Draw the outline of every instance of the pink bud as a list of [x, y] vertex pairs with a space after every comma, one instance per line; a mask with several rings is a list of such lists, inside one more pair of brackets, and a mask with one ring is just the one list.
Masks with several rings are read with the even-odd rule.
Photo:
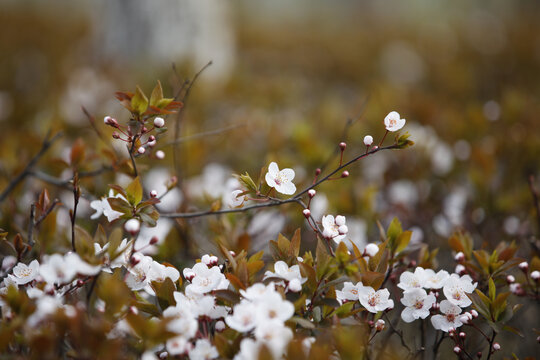
[[145, 126], [143, 126], [141, 130], [142, 134], [144, 134], [148, 132], [148, 128]]
[[466, 333], [464, 332], [460, 332], [459, 335], [459, 337], [463, 339], [466, 338]]
[[365, 145], [369, 147], [370, 146], [372, 145], [373, 141], [373, 137], [369, 135], [368, 135], [364, 137], [363, 141]]
[[124, 229], [133, 236], [137, 234], [139, 232], [140, 228], [140, 222], [136, 219], [129, 219], [124, 225]]
[[153, 198], [157, 197], [158, 194], [156, 190], [152, 190], [150, 193], [150, 196]]
[[321, 169], [319, 168], [318, 167], [315, 171], [315, 175], [317, 176], [321, 174]]
[[130, 306], [129, 308], [129, 312], [136, 315], [139, 313], [138, 308], [134, 306]]
[[118, 128], [119, 126], [118, 122], [113, 118], [109, 116], [106, 116], [104, 119], [104, 123], [107, 125], [111, 126], [115, 128]]
[[313, 198], [316, 194], [316, 190], [312, 189], [310, 189], [309, 191], [308, 189], [308, 194], [310, 198]]
[[348, 171], [346, 170], [342, 172], [341, 177], [344, 178], [348, 177], [350, 175]]
[[479, 315], [477, 311], [473, 309], [474, 310], [470, 310], [472, 311], [470, 312], [473, 317], [473, 318], [477, 318]]
[[165, 155], [165, 154], [162, 150], [158, 150], [155, 155], [156, 155], [156, 158], [160, 160], [164, 159]]
[[149, 244], [151, 245], [155, 245], [154, 244], [158, 243], [159, 240], [157, 236], [153, 236], [150, 240]]
[[226, 327], [224, 322], [220, 320], [216, 322], [215, 326], [215, 330], [219, 332], [224, 331]]
[[506, 278], [507, 283], [510, 284], [514, 283], [515, 281], [515, 277], [511, 275], [508, 275]]
[[347, 145], [345, 142], [341, 142], [339, 145], [339, 146], [342, 152], [343, 151], [346, 149]]
[[460, 354], [461, 352], [461, 348], [459, 346], [455, 346], [453, 350], [455, 352], [453, 353]]
[[112, 137], [115, 139], [119, 139], [120, 138], [120, 134], [119, 133], [115, 131], [115, 132], [112, 133]]
[[156, 139], [154, 135], [150, 135], [148, 139], [150, 141], [155, 141]]
[[162, 128], [165, 124], [165, 123], [164, 119], [160, 117], [156, 117], [154, 120], [154, 126], [157, 128]]
[[455, 261], [459, 262], [459, 263], [465, 260], [465, 256], [463, 252], [458, 252], [455, 256]]
[[518, 265], [519, 267], [522, 271], [527, 272], [529, 267], [528, 263], [526, 262], [522, 262]]
[[302, 212], [304, 216], [304, 217], [309, 218], [311, 215], [311, 213], [309, 209], [304, 209]]
[[536, 270], [531, 272], [530, 276], [533, 280], [538, 281], [540, 278], [540, 271], [539, 271]]
[[138, 148], [137, 152], [140, 154], [144, 154], [146, 150], [146, 149], [142, 146]]
[[499, 343], [495, 342], [492, 347], [493, 347], [493, 350], [496, 351], [500, 350], [501, 348], [501, 347]]
[[375, 323], [375, 327], [376, 331], [380, 332], [380, 331], [384, 330], [385, 326], [385, 321], [381, 319], [380, 319]]

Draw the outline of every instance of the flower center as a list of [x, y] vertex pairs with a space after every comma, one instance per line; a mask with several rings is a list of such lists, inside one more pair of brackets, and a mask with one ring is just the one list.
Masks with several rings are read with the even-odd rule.
[[422, 300], [417, 300], [415, 303], [414, 307], [417, 309], [422, 309], [424, 304]]
[[368, 304], [371, 306], [376, 306], [378, 304], [379, 300], [379, 296], [377, 294], [373, 294], [375, 295], [370, 296], [368, 300]]
[[446, 313], [446, 318], [448, 322], [454, 322], [455, 320], [455, 314], [451, 313], [447, 314]]
[[460, 300], [462, 296], [460, 292], [457, 289], [453, 294], [453, 298], [457, 300]]
[[32, 270], [28, 268], [21, 270], [18, 272], [18, 277], [27, 277], [31, 275], [32, 274]]

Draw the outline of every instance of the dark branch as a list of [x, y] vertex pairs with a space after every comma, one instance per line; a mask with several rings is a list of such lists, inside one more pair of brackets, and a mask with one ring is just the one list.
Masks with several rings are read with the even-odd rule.
[[241, 208], [227, 209], [215, 211], [208, 210], [204, 211], [188, 213], [169, 213], [161, 214], [162, 217], [169, 218], [192, 218], [211, 215], [218, 215], [230, 213], [235, 213], [248, 211], [253, 209], [277, 206], [293, 202], [297, 202], [311, 189], [313, 189], [330, 178], [334, 175], [353, 163], [361, 159], [381, 151], [386, 150], [397, 149], [397, 145], [392, 145], [390, 146], [378, 148], [358, 156], [338, 167], [327, 175], [306, 188], [291, 198], [282, 200], [278, 199], [271, 199], [270, 201]]
[[31, 169], [39, 160], [54, 143], [58, 139], [62, 136], [62, 133], [60, 132], [49, 138], [50, 132], [49, 132], [46, 137], [42, 144], [42, 146], [38, 153], [32, 158], [21, 173], [11, 180], [8, 185], [0, 195], [0, 203], [14, 190], [14, 188], [30, 174]]

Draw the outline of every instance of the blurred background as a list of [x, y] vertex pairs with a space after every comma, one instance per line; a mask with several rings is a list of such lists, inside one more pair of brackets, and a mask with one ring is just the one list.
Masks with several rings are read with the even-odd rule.
[[[328, 213], [347, 215], [351, 241], [361, 245], [378, 239], [376, 220], [386, 225], [397, 215], [405, 227], [414, 230], [413, 243], [440, 247], [439, 264], [450, 270], [453, 265], [446, 239], [459, 228], [471, 232], [477, 246], [491, 248], [501, 241], [516, 241], [524, 254], [537, 250], [535, 236], [538, 232], [528, 178], [540, 175], [540, 3], [529, 1], [342, 1], [230, 1], [209, 0], [33, 1], [0, 0], [0, 189], [35, 155], [48, 129], [62, 130], [67, 134], [40, 163], [39, 168], [49, 174], [58, 174], [74, 140], [80, 136], [87, 145], [88, 171], [107, 163], [102, 151], [109, 145], [101, 143], [80, 106], [98, 119], [97, 126], [110, 136], [100, 120], [107, 114], [125, 122], [129, 115], [114, 98], [114, 91], [134, 89], [139, 84], [148, 95], [158, 79], [162, 82], [166, 96], [170, 96], [209, 61], [214, 63], [202, 73], [193, 88], [181, 122], [181, 141], [176, 158], [183, 185], [162, 208], [166, 211], [204, 209], [230, 192], [230, 174], [248, 172], [256, 179], [261, 168], [271, 161], [296, 170], [299, 189], [311, 182], [314, 169], [324, 165], [330, 170], [338, 163], [337, 143], [347, 141], [346, 159], [365, 150], [361, 139], [370, 133], [377, 143], [384, 133], [383, 118], [394, 109], [404, 117], [415, 146], [404, 151], [380, 153], [349, 168], [350, 178], [322, 185], [312, 207], [316, 218]], [[165, 258], [178, 251], [213, 251], [213, 239], [255, 251], [263, 248], [280, 231], [290, 234], [303, 220], [299, 210], [293, 206], [245, 215], [160, 224], [160, 236], [167, 245], [156, 250]], [[58, 211], [58, 226], [68, 226], [67, 211], [71, 203], [69, 192], [34, 179], [19, 186], [9, 202], [2, 204], [0, 228], [25, 229], [29, 205], [45, 185], [54, 196], [64, 200], [64, 214]], [[126, 175], [109, 173], [100, 178], [84, 180], [86, 203], [81, 203], [80, 222], [92, 229], [90, 201], [106, 194], [109, 182], [127, 183]], [[174, 174], [172, 130], [157, 143], [167, 156], [161, 161], [140, 158], [139, 162], [153, 167], [144, 183], [160, 184]], [[248, 245], [237, 240], [247, 233], [251, 239]], [[166, 118], [171, 130], [176, 119], [174, 115]]]

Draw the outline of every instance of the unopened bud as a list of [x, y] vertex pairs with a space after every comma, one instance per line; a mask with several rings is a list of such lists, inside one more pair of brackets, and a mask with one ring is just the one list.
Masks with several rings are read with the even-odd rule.
[[140, 228], [140, 222], [136, 219], [129, 219], [124, 225], [124, 229], [133, 236], [137, 234], [139, 232]]
[[207, 265], [210, 265], [211, 263], [211, 259], [210, 255], [206, 254], [201, 257], [201, 262]]
[[141, 130], [142, 134], [144, 134], [148, 132], [148, 128], [145, 126], [143, 126]]
[[321, 169], [319, 168], [318, 167], [315, 171], [315, 175], [317, 176], [321, 174]]
[[377, 150], [379, 147], [376, 145], [372, 147], [372, 150]]
[[519, 267], [523, 272], [527, 272], [529, 267], [528, 263], [526, 262], [522, 262], [518, 265]]
[[112, 137], [115, 139], [119, 139], [120, 138], [120, 134], [119, 133], [115, 131], [115, 132], [112, 133]]
[[473, 318], [477, 318], [479, 315], [477, 311], [473, 309], [472, 308], [471, 312], [470, 312], [473, 317]]
[[514, 283], [515, 281], [515, 277], [511, 275], [508, 275], [506, 278], [507, 283], [510, 284]]
[[107, 125], [111, 126], [115, 128], [118, 128], [119, 126], [118, 122], [113, 118], [109, 116], [106, 116], [104, 119], [104, 123]]
[[531, 272], [530, 276], [533, 280], [538, 281], [540, 278], [540, 271], [539, 271], [536, 270]]
[[159, 240], [157, 236], [153, 236], [150, 240], [149, 244], [152, 245], [156, 245], [154, 244], [158, 243]]
[[466, 333], [464, 332], [460, 332], [459, 335], [460, 338], [465, 339], [466, 337]]
[[294, 278], [290, 280], [288, 285], [288, 289], [293, 292], [298, 292], [302, 290], [302, 286], [300, 281], [298, 278]]
[[304, 217], [309, 218], [311, 215], [311, 213], [309, 209], [304, 209], [302, 212], [304, 216]]
[[339, 225], [338, 231], [340, 235], [344, 235], [348, 233], [348, 227], [345, 225], [341, 225], [340, 227]]
[[184, 278], [189, 281], [191, 282], [195, 276], [196, 275], [195, 272], [190, 269], [184, 269], [183, 272]]
[[368, 135], [364, 137], [363, 141], [366, 146], [371, 146], [373, 142], [373, 137], [369, 135]]
[[341, 177], [344, 178], [348, 177], [350, 175], [348, 171], [346, 170], [342, 172]]
[[139, 312], [138, 308], [134, 306], [130, 306], [129, 308], [129, 312], [133, 314], [137, 315]]
[[460, 275], [464, 274], [466, 271], [466, 270], [465, 266], [464, 266], [460, 264], [458, 264], [455, 269], [455, 273], [459, 274]]
[[339, 145], [339, 146], [342, 152], [343, 151], [346, 149], [347, 145], [345, 142], [341, 142]]
[[140, 262], [140, 258], [134, 254], [130, 259], [130, 264], [132, 267], [137, 265]]
[[148, 141], [147, 144], [149, 147], [154, 147], [156, 144], [157, 143], [156, 140], [152, 140], [154, 141]]
[[150, 196], [153, 198], [157, 197], [158, 194], [156, 190], [151, 190], [150, 192]]
[[210, 265], [213, 266], [217, 265], [219, 261], [219, 258], [216, 256], [210, 256]]
[[460, 354], [461, 352], [461, 348], [459, 346], [455, 346], [453, 350], [455, 352], [453, 353]]
[[155, 155], [156, 155], [156, 158], [161, 160], [164, 159], [165, 155], [165, 154], [162, 150], [158, 150]]
[[163, 359], [167, 359], [169, 355], [167, 351], [164, 351], [159, 354], [159, 358], [163, 360]]
[[156, 139], [154, 135], [150, 135], [148, 139], [150, 141], [155, 141]]
[[463, 252], [458, 252], [455, 256], [455, 261], [459, 263], [460, 263], [465, 260], [465, 256]]
[[364, 250], [364, 254], [370, 257], [372, 257], [376, 255], [379, 251], [379, 247], [375, 244], [374, 243], [370, 243], [368, 244], [367, 244]]
[[230, 255], [234, 257], [235, 255], [236, 257], [236, 253], [234, 251], [230, 250], [229, 253]]
[[157, 128], [162, 128], [165, 124], [165, 123], [164, 119], [160, 117], [156, 117], [154, 120], [154, 126]]
[[308, 194], [310, 198], [313, 198], [316, 194], [316, 190], [312, 189], [310, 189], [309, 191], [308, 189]]
[[385, 326], [385, 321], [381, 319], [380, 319], [375, 323], [375, 327], [376, 331], [380, 332], [380, 331], [384, 330]]
[[224, 322], [220, 320], [216, 322], [215, 326], [215, 330], [219, 332], [223, 331], [224, 329], [225, 331], [225, 327], [226, 327]]
[[374, 322], [371, 320], [369, 320], [368, 323], [369, 326], [372, 327], [374, 326]]
[[478, 351], [476, 355], [478, 359], [481, 359], [483, 355], [481, 351]]
[[77, 287], [82, 287], [84, 285], [84, 281], [80, 279], [78, 279], [77, 282]]
[[146, 149], [142, 146], [138, 148], [137, 152], [140, 154], [144, 154], [146, 151]]
[[497, 351], [501, 349], [501, 348], [500, 344], [496, 342], [497, 343], [492, 344], [494, 345], [492, 346], [494, 351]]

